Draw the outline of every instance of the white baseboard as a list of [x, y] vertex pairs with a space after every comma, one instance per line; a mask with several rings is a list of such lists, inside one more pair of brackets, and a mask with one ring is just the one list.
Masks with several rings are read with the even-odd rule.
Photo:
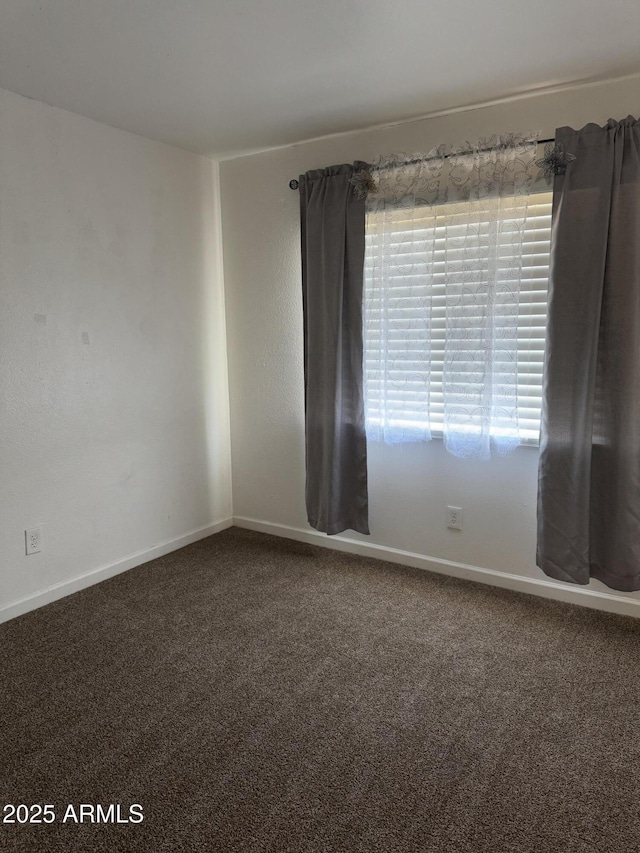
[[314, 530], [300, 528], [239, 516], [235, 516], [208, 525], [88, 572], [78, 577], [54, 585], [10, 604], [0, 607], [0, 624], [37, 608], [55, 601], [135, 567], [226, 529], [232, 525], [331, 549], [373, 558], [534, 595], [562, 602], [584, 606], [603, 611], [640, 618], [640, 599], [584, 587], [565, 584], [548, 579], [529, 578], [494, 570], [428, 556], [340, 536], [328, 537]]
[[640, 618], [640, 599], [627, 597], [582, 586], [561, 583], [550, 579], [528, 578], [499, 571], [428, 556], [352, 539], [341, 536], [328, 536], [311, 529], [304, 529], [235, 515], [232, 523], [236, 526], [327, 548], [383, 560], [390, 562], [534, 595], [549, 599], [613, 613]]
[[0, 607], [0, 624], [42, 606], [48, 604], [128, 570], [138, 566], [230, 527], [234, 523], [231, 517], [205, 526], [181, 536], [161, 543], [157, 545], [130, 555], [116, 562], [105, 565], [69, 580], [61, 582], [10, 604]]

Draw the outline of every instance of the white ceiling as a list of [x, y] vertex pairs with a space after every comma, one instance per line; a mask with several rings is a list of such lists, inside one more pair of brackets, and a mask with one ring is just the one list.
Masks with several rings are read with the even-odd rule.
[[0, 0], [0, 87], [142, 135], [216, 157], [232, 156], [324, 135], [389, 122], [577, 80], [609, 78], [640, 71], [640, 1], [634, 0], [325, 0]]

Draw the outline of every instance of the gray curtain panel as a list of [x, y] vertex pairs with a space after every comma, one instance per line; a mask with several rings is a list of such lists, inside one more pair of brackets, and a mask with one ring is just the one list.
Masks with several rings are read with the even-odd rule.
[[578, 131], [563, 127], [556, 132], [556, 141], [577, 158], [554, 181], [551, 275], [539, 473], [537, 563], [549, 577], [585, 585], [594, 576], [615, 590], [640, 590], [640, 124], [630, 116], [619, 123], [611, 120], [603, 129], [593, 123]]
[[364, 200], [356, 198], [350, 178], [367, 164], [354, 163], [309, 172], [299, 177], [304, 324], [304, 350], [306, 437], [306, 500], [308, 519], [312, 527], [328, 534], [337, 534], [349, 528], [368, 535], [367, 462], [363, 386], [363, 339], [362, 316], [365, 214]]

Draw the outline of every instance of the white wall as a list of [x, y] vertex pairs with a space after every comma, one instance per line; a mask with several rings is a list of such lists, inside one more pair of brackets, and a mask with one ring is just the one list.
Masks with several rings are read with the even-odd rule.
[[[303, 377], [298, 194], [288, 188], [289, 180], [310, 169], [396, 152], [423, 152], [440, 143], [458, 143], [500, 131], [541, 130], [543, 138], [552, 137], [558, 125], [580, 126], [638, 112], [640, 101], [640, 78], [636, 78], [526, 98], [511, 102], [400, 125], [316, 141], [221, 163], [221, 178], [231, 411], [234, 514], [238, 523], [302, 538], [308, 530], [304, 499]], [[461, 461], [445, 453], [440, 440], [427, 445], [369, 446], [370, 538], [348, 533], [349, 538], [436, 559], [435, 569], [470, 575], [461, 563], [492, 570], [491, 581], [575, 601], [575, 587], [553, 583], [530, 585], [525, 580], [547, 581], [535, 565], [535, 516], [538, 449], [523, 447], [506, 459], [495, 459], [488, 463]], [[590, 605], [636, 613], [640, 594], [622, 594], [609, 598], [582, 597]], [[464, 507], [464, 532], [446, 530], [444, 508], [448, 504]], [[607, 589], [596, 580], [590, 585], [595, 592]], [[331, 538], [337, 546], [344, 537]]]
[[[211, 161], [0, 90], [0, 620], [210, 532], [231, 517], [229, 425], [217, 166]], [[44, 548], [40, 554], [25, 556], [23, 529], [42, 524]]]

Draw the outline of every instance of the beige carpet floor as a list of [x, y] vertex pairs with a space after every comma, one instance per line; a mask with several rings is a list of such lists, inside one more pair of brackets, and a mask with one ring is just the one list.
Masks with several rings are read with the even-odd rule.
[[[82, 851], [290, 851], [294, 853], [584, 853], [625, 853], [640, 850], [640, 623], [241, 530], [234, 528], [0, 626], [0, 804], [52, 804], [56, 820], [50, 824], [0, 824], [0, 850], [50, 853]], [[130, 804], [142, 805], [143, 823], [62, 822], [70, 803], [78, 815], [80, 805], [121, 805], [121, 819], [128, 818]]]

